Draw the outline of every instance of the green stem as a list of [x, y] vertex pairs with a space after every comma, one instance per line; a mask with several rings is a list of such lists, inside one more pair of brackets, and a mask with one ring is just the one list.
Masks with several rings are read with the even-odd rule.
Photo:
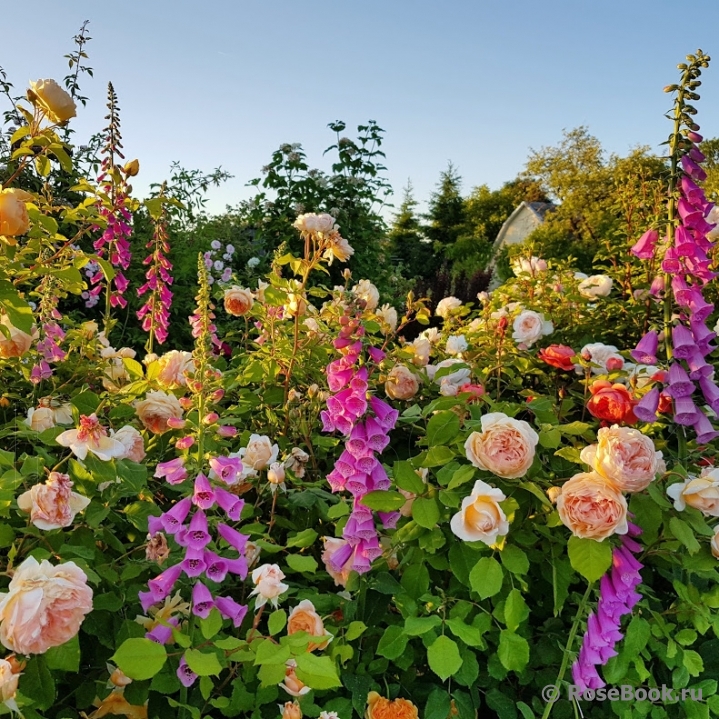
[[[580, 621], [582, 617], [594, 583], [589, 583], [577, 610], [568, 638], [563, 654], [562, 662], [559, 671], [555, 684], [558, 689], [565, 675], [569, 661], [569, 655], [575, 640]], [[555, 702], [548, 702], [542, 715], [541, 719], [547, 719], [550, 715]]]

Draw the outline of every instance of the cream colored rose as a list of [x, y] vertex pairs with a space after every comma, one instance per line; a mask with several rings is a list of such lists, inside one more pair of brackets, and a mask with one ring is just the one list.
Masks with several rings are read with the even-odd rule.
[[113, 438], [123, 444], [125, 452], [122, 458], [127, 458], [134, 462], [139, 463], [143, 460], [146, 454], [142, 435], [133, 427], [129, 425], [125, 425], [113, 434]]
[[352, 289], [352, 293], [359, 299], [364, 301], [367, 310], [372, 311], [376, 309], [379, 303], [380, 294], [375, 286], [367, 279], [361, 279]]
[[712, 554], [715, 558], [719, 559], [719, 524], [715, 529], [711, 541], [711, 550]]
[[265, 564], [252, 571], [252, 581], [255, 585], [255, 589], [251, 592], [249, 596], [258, 595], [255, 606], [257, 610], [269, 601], [277, 608], [278, 603], [278, 599], [280, 595], [287, 591], [289, 587], [280, 581], [286, 577], [277, 564]]
[[424, 337], [418, 337], [406, 348], [411, 349], [413, 353], [412, 362], [415, 366], [424, 367], [429, 363], [431, 347], [431, 343], [430, 340]]
[[[616, 346], [608, 345], [601, 343], [590, 343], [583, 347], [580, 354], [591, 361], [592, 366], [591, 370], [594, 375], [605, 374], [608, 372], [607, 363], [610, 359], [622, 364], [618, 366], [623, 366], [624, 360]], [[581, 365], [577, 365], [576, 371], [579, 375], [584, 373], [584, 369]]]
[[157, 378], [158, 383], [165, 389], [175, 389], [187, 385], [187, 375], [193, 375], [195, 367], [191, 352], [183, 351], [173, 350], [161, 356], [158, 360], [158, 366], [159, 370]]
[[349, 244], [348, 240], [341, 236], [338, 232], [334, 231], [325, 236], [329, 245], [322, 255], [327, 259], [329, 264], [332, 264], [333, 259], [337, 259], [342, 262], [346, 262], [354, 253], [354, 248]]
[[638, 492], [644, 490], [656, 477], [659, 472], [662, 453], [657, 451], [652, 440], [635, 428], [614, 426], [598, 430], [597, 443], [584, 448], [581, 453], [580, 458], [600, 475], [613, 482], [618, 489], [624, 492]]
[[377, 310], [376, 313], [381, 322], [388, 327], [390, 332], [394, 332], [396, 330], [398, 323], [398, 317], [397, 310], [388, 304], [383, 304], [382, 307]]
[[385, 392], [391, 399], [408, 400], [415, 396], [419, 389], [419, 379], [410, 369], [403, 365], [396, 365], [389, 373], [385, 385]]
[[51, 122], [61, 124], [76, 116], [76, 104], [70, 95], [55, 81], [51, 79], [43, 79], [30, 83], [30, 100], [43, 111]]
[[685, 481], [671, 485], [667, 490], [667, 495], [674, 500], [674, 507], [679, 511], [683, 511], [687, 505], [699, 510], [706, 516], [719, 517], [719, 469], [712, 469], [704, 476], [695, 478], [689, 476]]
[[9, 333], [9, 338], [0, 330], [0, 357], [5, 359], [19, 357], [23, 355], [30, 349], [33, 340], [33, 336], [22, 331], [11, 324], [8, 315], [3, 315], [0, 318], [0, 325], [4, 326]]
[[42, 432], [55, 426], [55, 412], [49, 407], [41, 407], [28, 409], [27, 417], [24, 422], [28, 426], [34, 431], [38, 432]]
[[46, 560], [39, 562], [31, 555], [16, 569], [6, 593], [0, 594], [0, 642], [9, 650], [25, 655], [45, 653], [48, 649], [65, 643], [76, 635], [84, 618], [92, 609], [92, 589], [88, 587], [86, 574], [73, 561], [53, 566]]
[[273, 444], [268, 436], [252, 434], [249, 439], [246, 447], [240, 449], [239, 455], [242, 459], [243, 467], [243, 476], [256, 476], [257, 471], [265, 469], [277, 460], [279, 452], [279, 448], [277, 444]]
[[54, 413], [55, 424], [70, 425], [74, 423], [72, 412], [72, 406], [66, 402], [61, 404], [54, 400], [52, 400], [50, 405]]
[[[440, 370], [457, 365], [465, 365], [464, 361], [458, 358], [449, 358], [440, 362], [436, 365], [427, 365], [426, 372], [429, 379], [443, 387], [451, 385], [457, 390], [461, 386], [467, 383], [471, 375], [471, 371], [467, 366], [462, 366], [450, 373], [437, 376]], [[457, 391], [451, 392], [441, 392], [446, 395], [449, 394], [457, 395]]]
[[554, 328], [552, 322], [545, 319], [543, 314], [529, 310], [524, 310], [514, 319], [513, 326], [513, 332], [512, 336], [515, 341], [526, 348], [530, 347], [544, 336], [552, 333]]
[[460, 355], [468, 349], [468, 344], [464, 335], [453, 335], [448, 337], [446, 347], [446, 352], [451, 355]]
[[6, 659], [0, 659], [0, 702], [15, 712], [20, 713], [15, 699], [17, 691], [19, 679], [21, 672], [16, 661], [11, 662]]
[[460, 511], [453, 516], [450, 523], [450, 528], [456, 536], [465, 541], [480, 541], [488, 545], [496, 544], [498, 538], [506, 535], [510, 529], [506, 516], [499, 503], [507, 498], [500, 489], [492, 487], [481, 480], [477, 480], [470, 495], [463, 500]]
[[579, 293], [584, 297], [588, 299], [594, 299], [600, 297], [605, 297], [609, 295], [612, 289], [613, 283], [612, 279], [605, 275], [594, 275], [584, 279], [579, 283], [578, 288]]
[[464, 445], [467, 458], [472, 464], [480, 469], [487, 470], [498, 476], [509, 479], [524, 476], [531, 466], [534, 459], [536, 448], [539, 438], [537, 434], [527, 422], [511, 418], [502, 413], [488, 413], [481, 418], [481, 432], [471, 432]]
[[287, 296], [287, 301], [283, 307], [286, 315], [290, 317], [293, 317], [299, 314], [301, 316], [307, 312], [308, 304], [307, 300], [300, 293], [290, 292]]
[[445, 319], [452, 313], [462, 306], [462, 301], [455, 297], [451, 296], [439, 301], [435, 310], [436, 315]]
[[84, 510], [90, 504], [90, 499], [70, 490], [73, 485], [68, 475], [52, 471], [44, 484], [36, 484], [29, 490], [19, 496], [17, 500], [18, 507], [21, 511], [29, 513], [31, 522], [40, 529], [46, 531], [71, 526], [76, 514]]
[[175, 396], [161, 391], [149, 391], [144, 400], [135, 402], [135, 410], [144, 427], [155, 434], [161, 434], [168, 430], [168, 418], [181, 418], [183, 414], [182, 407]]
[[302, 631], [313, 637], [326, 637], [326, 641], [319, 644], [311, 642], [308, 645], [308, 651], [321, 650], [327, 647], [333, 637], [324, 627], [323, 621], [317, 612], [313, 604], [310, 600], [303, 600], [292, 610], [288, 618], [287, 627], [287, 634], [290, 635]]
[[225, 309], [230, 315], [237, 316], [242, 316], [248, 313], [254, 302], [254, 297], [252, 292], [248, 289], [240, 287], [235, 285], [225, 291], [224, 296], [224, 303]]
[[15, 188], [9, 188], [4, 190], [0, 191], [0, 235], [11, 237], [22, 235], [28, 232], [30, 225], [29, 218], [25, 202], [32, 200], [32, 196], [28, 193], [22, 190]]
[[603, 477], [594, 472], [577, 474], [563, 484], [556, 502], [557, 510], [562, 523], [569, 528], [575, 536], [601, 541], [614, 534], [626, 534], [628, 530], [627, 517], [627, 502], [621, 492]]

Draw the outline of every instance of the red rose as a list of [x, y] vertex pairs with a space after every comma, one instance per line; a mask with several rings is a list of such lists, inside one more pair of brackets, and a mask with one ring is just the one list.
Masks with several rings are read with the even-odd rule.
[[592, 395], [587, 404], [587, 408], [594, 417], [614, 423], [623, 422], [627, 424], [636, 424], [637, 419], [633, 411], [636, 401], [624, 385], [620, 384], [612, 384], [605, 380], [597, 380], [589, 387]]
[[550, 365], [566, 371], [573, 371], [575, 366], [571, 359], [577, 354], [571, 347], [557, 344], [553, 344], [546, 348], [540, 350], [538, 356], [541, 360]]

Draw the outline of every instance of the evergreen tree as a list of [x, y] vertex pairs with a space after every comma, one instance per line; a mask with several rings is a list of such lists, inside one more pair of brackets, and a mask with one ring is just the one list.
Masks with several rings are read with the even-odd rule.
[[431, 244], [424, 237], [420, 220], [415, 210], [418, 204], [414, 198], [412, 183], [408, 181], [399, 210], [394, 217], [388, 237], [390, 245], [390, 252], [393, 262], [402, 264], [405, 269], [405, 275], [409, 278], [414, 278], [426, 276], [429, 270], [435, 263], [434, 252]]
[[426, 235], [434, 244], [435, 254], [443, 258], [447, 249], [452, 246], [465, 231], [466, 212], [464, 199], [461, 194], [461, 178], [451, 161], [447, 169], [441, 173], [437, 191], [432, 194], [429, 205], [429, 211], [427, 215], [428, 225], [425, 230]]

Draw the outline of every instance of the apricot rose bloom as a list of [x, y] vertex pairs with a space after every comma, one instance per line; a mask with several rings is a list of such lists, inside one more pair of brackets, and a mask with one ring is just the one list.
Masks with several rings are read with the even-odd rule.
[[499, 503], [505, 500], [506, 496], [500, 489], [492, 487], [481, 480], [477, 480], [470, 495], [463, 500], [460, 511], [453, 516], [450, 523], [451, 529], [456, 536], [465, 541], [481, 541], [488, 545], [495, 544], [499, 536], [504, 536], [510, 531], [506, 516]]
[[706, 516], [719, 517], [719, 469], [713, 469], [699, 477], [689, 477], [683, 482], [673, 484], [666, 490], [668, 495], [674, 502], [674, 507], [679, 511], [683, 511], [687, 505], [700, 511]]
[[10, 650], [25, 655], [45, 653], [50, 648], [64, 644], [76, 635], [84, 618], [92, 609], [93, 590], [88, 586], [86, 574], [73, 562], [66, 562], [55, 567], [46, 560], [39, 562], [30, 555], [16, 570], [8, 587], [8, 592], [0, 594], [0, 643]]
[[539, 437], [527, 422], [511, 418], [502, 413], [488, 413], [481, 418], [482, 432], [472, 432], [464, 444], [467, 459], [477, 468], [489, 471], [498, 476], [508, 479], [524, 476], [533, 462]]
[[302, 719], [302, 714], [301, 709], [298, 703], [296, 702], [287, 702], [283, 705], [280, 705], [281, 711], [281, 719]]
[[617, 383], [613, 384], [605, 380], [596, 380], [590, 387], [591, 396], [587, 403], [587, 409], [595, 418], [615, 423], [623, 422], [627, 424], [633, 424], [638, 422], [633, 410], [636, 401], [624, 385]]
[[277, 564], [265, 564], [252, 571], [252, 581], [255, 585], [255, 589], [250, 594], [250, 596], [257, 595], [256, 606], [257, 610], [269, 601], [277, 608], [278, 602], [278, 597], [289, 589], [288, 585], [284, 584], [281, 580], [285, 578], [285, 574], [281, 570]]
[[419, 388], [419, 380], [415, 373], [403, 365], [396, 365], [388, 374], [385, 384], [385, 392], [391, 399], [408, 400], [415, 396]]
[[325, 649], [334, 636], [326, 631], [322, 619], [317, 612], [313, 603], [309, 600], [303, 600], [292, 610], [288, 618], [287, 627], [287, 633], [290, 635], [302, 631], [306, 632], [309, 636], [316, 637], [325, 636], [327, 640], [318, 644], [311, 641], [308, 645], [308, 651], [313, 651], [316, 649]]
[[90, 504], [90, 499], [70, 490], [74, 484], [70, 481], [69, 475], [56, 472], [51, 472], [45, 482], [37, 484], [17, 498], [18, 507], [21, 511], [29, 513], [31, 522], [40, 529], [48, 531], [70, 526], [73, 522], [76, 514], [85, 509]]
[[656, 450], [652, 439], [643, 434], [637, 429], [612, 425], [611, 427], [598, 429], [597, 443], [584, 448], [579, 457], [596, 472], [613, 483], [620, 491], [633, 493], [644, 490], [656, 477], [662, 466], [662, 452]]
[[55, 426], [55, 412], [49, 407], [40, 406], [36, 408], [29, 408], [24, 423], [34, 431], [38, 432], [42, 432]]
[[[0, 659], [0, 702], [15, 712], [19, 712], [15, 699], [21, 672], [18, 664], [14, 657], [4, 659]], [[14, 661], [7, 661], [11, 658]]]
[[627, 502], [619, 489], [595, 472], [576, 474], [561, 486], [561, 491], [556, 500], [557, 511], [563, 524], [569, 528], [575, 536], [601, 541], [614, 534], [626, 534], [628, 530], [627, 517]]
[[278, 459], [279, 449], [277, 444], [273, 444], [268, 436], [262, 435], [252, 434], [249, 439], [246, 447], [239, 450], [239, 454], [242, 459], [243, 467], [243, 477], [257, 476], [257, 471], [265, 469]]
[[30, 348], [33, 340], [33, 336], [19, 329], [12, 325], [7, 315], [0, 316], [0, 324], [4, 326], [9, 333], [9, 338], [0, 330], [0, 358], [6, 359], [20, 357], [26, 353]]
[[61, 124], [76, 116], [76, 105], [71, 96], [55, 81], [51, 79], [41, 79], [30, 83], [30, 100], [42, 110], [51, 122]]
[[187, 375], [194, 373], [195, 367], [191, 352], [173, 350], [164, 354], [157, 360], [159, 369], [157, 380], [160, 385], [165, 389], [176, 389], [187, 385]]
[[297, 677], [296, 672], [297, 664], [295, 659], [289, 659], [286, 663], [285, 676], [284, 681], [278, 685], [292, 696], [297, 697], [302, 696], [310, 691], [310, 687], [308, 686]]
[[365, 719], [418, 719], [418, 709], [412, 702], [406, 699], [400, 698], [391, 701], [379, 695], [377, 692], [371, 691], [367, 697], [367, 705]]
[[135, 410], [144, 427], [155, 434], [161, 434], [168, 430], [168, 419], [173, 418], [181, 418], [183, 414], [182, 407], [175, 396], [161, 391], [149, 391], [144, 400], [135, 402]]
[[254, 297], [252, 291], [235, 285], [225, 291], [224, 298], [224, 303], [225, 309], [231, 316], [242, 316], [248, 313], [254, 303]]
[[32, 200], [32, 195], [22, 190], [15, 188], [8, 188], [0, 192], [0, 234], [9, 237], [14, 237], [27, 233], [30, 227], [29, 217], [25, 203]]

